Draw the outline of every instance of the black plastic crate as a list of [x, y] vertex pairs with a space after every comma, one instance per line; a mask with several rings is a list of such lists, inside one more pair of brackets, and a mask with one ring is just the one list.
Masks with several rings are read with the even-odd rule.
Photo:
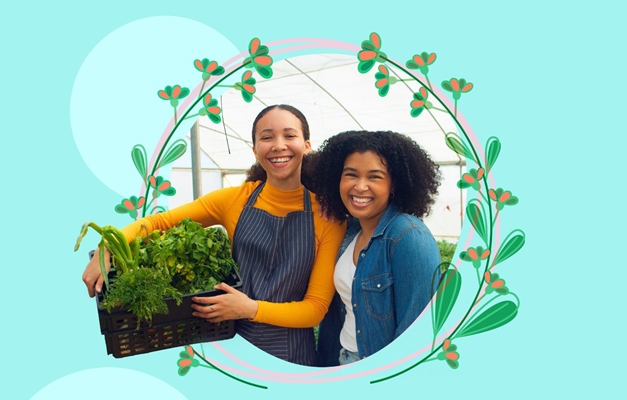
[[[165, 299], [169, 310], [168, 314], [154, 314], [151, 325], [145, 321], [141, 321], [138, 328], [138, 319], [135, 314], [121, 307], [113, 308], [110, 313], [101, 306], [104, 294], [104, 289], [103, 293], [97, 294], [96, 299], [101, 333], [105, 336], [107, 352], [118, 358], [197, 343], [214, 341], [233, 338], [235, 334], [235, 321], [226, 321], [218, 323], [212, 323], [192, 315], [192, 297], [209, 297], [224, 294], [223, 290], [213, 290], [184, 295], [179, 306], [172, 298]], [[241, 277], [235, 268], [223, 281], [238, 290], [242, 287]], [[110, 271], [109, 279], [115, 275], [115, 271]], [[88, 256], [92, 257], [93, 251]]]
[[131, 356], [155, 351], [198, 343], [229, 339], [235, 336], [235, 324], [233, 320], [216, 323], [212, 323], [202, 319], [194, 317], [193, 319], [170, 324], [154, 325], [150, 328], [138, 330], [132, 329], [115, 333], [104, 333], [107, 350], [107, 354], [111, 354], [116, 358]]
[[[165, 300], [169, 310], [168, 314], [153, 314], [152, 326], [175, 323], [181, 321], [193, 319], [199, 319], [192, 315], [193, 310], [191, 306], [193, 304], [192, 297], [210, 297], [226, 293], [221, 290], [211, 290], [182, 296], [182, 302], [178, 306], [173, 299], [169, 298]], [[131, 329], [137, 329], [137, 317], [129, 311], [121, 307], [113, 308], [110, 313], [100, 305], [103, 298], [103, 293], [96, 295], [101, 333], [114, 333]], [[239, 273], [234, 269], [224, 281], [234, 288], [240, 289], [242, 284]], [[141, 321], [139, 325], [139, 330], [151, 328], [151, 325], [145, 321]], [[114, 276], [110, 272], [110, 277]]]

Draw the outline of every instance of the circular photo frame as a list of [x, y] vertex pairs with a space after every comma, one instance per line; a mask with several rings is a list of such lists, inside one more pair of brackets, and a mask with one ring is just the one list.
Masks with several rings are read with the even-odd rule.
[[[519, 202], [511, 191], [496, 185], [492, 173], [501, 151], [501, 141], [495, 137], [488, 138], [483, 147], [458, 109], [459, 102], [475, 87], [468, 79], [453, 77], [434, 84], [432, 70], [437, 58], [436, 53], [418, 52], [405, 62], [396, 61], [383, 52], [381, 36], [373, 32], [359, 45], [324, 39], [289, 39], [263, 44], [259, 38], [251, 39], [247, 50], [220, 64], [209, 58], [189, 60], [200, 76], [198, 83], [193, 89], [177, 84], [158, 89], [157, 96], [170, 104], [172, 116], [150, 158], [145, 147], [139, 144], [132, 149], [133, 162], [142, 179], [140, 193], [121, 199], [115, 210], [134, 219], [167, 209], [159, 201], [168, 197], [170, 206], [191, 201], [183, 196], [175, 196], [177, 185], [188, 186], [177, 169], [187, 170], [182, 161], [189, 142], [181, 131], [186, 121], [193, 119], [201, 127], [200, 146], [213, 165], [202, 173], [217, 174], [221, 185], [242, 182], [244, 172], [253, 162], [249, 132], [255, 114], [267, 104], [288, 103], [302, 110], [310, 121], [314, 149], [328, 136], [350, 129], [391, 130], [407, 134], [427, 150], [443, 170], [443, 187], [453, 189], [434, 206], [434, 213], [426, 222], [437, 238], [459, 238], [454, 257], [442, 264], [442, 280], [429, 305], [399, 340], [405, 340], [402, 355], [382, 363], [378, 353], [361, 362], [340, 367], [312, 368], [271, 360], [263, 365], [279, 366], [276, 370], [250, 363], [225, 343], [213, 342], [208, 346], [185, 346], [177, 362], [179, 375], [184, 376], [196, 367], [204, 366], [244, 384], [267, 389], [271, 382], [320, 383], [362, 378], [370, 384], [376, 384], [406, 373], [427, 362], [440, 360], [454, 370], [460, 366], [460, 339], [493, 330], [512, 321], [518, 313], [520, 300], [494, 268], [517, 253], [525, 244], [525, 233], [517, 228], [502, 236], [500, 230], [502, 212]], [[167, 164], [172, 164], [171, 177], [158, 174]], [[236, 344], [241, 348], [248, 344], [242, 340]], [[410, 336], [413, 348], [407, 351]]]

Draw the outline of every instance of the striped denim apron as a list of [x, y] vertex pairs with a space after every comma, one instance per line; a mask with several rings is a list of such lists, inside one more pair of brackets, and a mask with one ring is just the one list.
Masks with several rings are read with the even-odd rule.
[[[252, 299], [280, 303], [303, 300], [306, 293], [315, 256], [315, 238], [313, 216], [309, 191], [304, 187], [304, 210], [290, 212], [284, 217], [276, 216], [253, 206], [265, 182], [255, 189], [248, 200], [240, 216], [234, 233], [233, 244], [233, 258], [239, 264], [242, 281], [242, 291]], [[315, 342], [312, 328], [285, 328], [241, 319], [236, 321], [237, 333], [263, 351], [289, 362], [305, 365], [315, 365]]]

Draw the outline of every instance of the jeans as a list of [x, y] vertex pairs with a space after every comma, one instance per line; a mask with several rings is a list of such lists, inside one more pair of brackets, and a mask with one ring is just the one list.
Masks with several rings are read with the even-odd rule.
[[344, 365], [352, 363], [360, 360], [358, 354], [358, 353], [346, 350], [347, 349], [341, 348], [339, 355], [339, 363], [340, 365]]

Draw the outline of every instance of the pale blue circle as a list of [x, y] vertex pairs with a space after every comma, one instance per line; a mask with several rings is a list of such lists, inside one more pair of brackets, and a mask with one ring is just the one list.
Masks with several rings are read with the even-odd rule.
[[[119, 400], [152, 399], [187, 400], [178, 390], [161, 380], [145, 373], [125, 368], [92, 368], [67, 375], [47, 385], [33, 396], [31, 400], [63, 399], [68, 400], [76, 399], [105, 400], [117, 399]], [[103, 385], [103, 382], [115, 382], [115, 384]]]
[[[172, 119], [174, 111], [170, 103], [159, 98], [156, 93], [168, 86], [180, 85], [192, 90], [202, 82], [201, 73], [194, 68], [193, 60], [207, 58], [221, 64], [240, 51], [219, 32], [199, 22], [181, 17], [162, 16], [140, 19], [127, 24], [110, 33], [96, 45], [83, 62], [74, 82], [70, 106], [70, 117], [74, 140], [83, 159], [94, 175], [110, 188], [124, 197], [139, 195], [142, 180], [133, 163], [130, 154], [134, 145], [141, 144], [146, 148], [149, 160], [168, 123]], [[183, 137], [188, 131], [193, 119], [180, 126], [170, 142]]]

